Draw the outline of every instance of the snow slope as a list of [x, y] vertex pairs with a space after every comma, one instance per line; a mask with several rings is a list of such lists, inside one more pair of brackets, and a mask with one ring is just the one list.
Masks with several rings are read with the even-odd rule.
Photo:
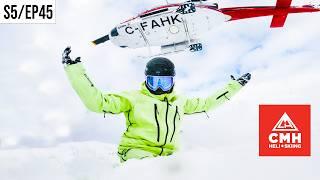
[[255, 154], [249, 155], [251, 152], [232, 152], [225, 153], [223, 149], [193, 148], [181, 152], [169, 157], [162, 157], [150, 159], [138, 160], [130, 160], [125, 163], [120, 164], [116, 155], [116, 147], [110, 144], [95, 142], [83, 142], [81, 143], [69, 143], [50, 148], [41, 148], [10, 150], [0, 151], [0, 175], [1, 179], [12, 180], [57, 180], [96, 180], [119, 179], [153, 179], [157, 180], [170, 179], [201, 179], [205, 180], [220, 179], [258, 179], [262, 180], [275, 179], [302, 179], [315, 180], [319, 178], [319, 174], [316, 172], [319, 165], [319, 156], [314, 162], [307, 158], [257, 158]]

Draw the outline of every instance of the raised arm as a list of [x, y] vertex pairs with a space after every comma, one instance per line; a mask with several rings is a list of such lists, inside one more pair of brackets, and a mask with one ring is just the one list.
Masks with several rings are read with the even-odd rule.
[[202, 112], [206, 112], [211, 110], [228, 101], [249, 81], [251, 77], [252, 76], [248, 73], [235, 80], [232, 75], [232, 80], [229, 82], [227, 84], [224, 88], [214, 93], [213, 94], [206, 98], [193, 98], [187, 99], [185, 104], [184, 107], [184, 113], [187, 114], [192, 114]]
[[104, 94], [94, 86], [93, 82], [89, 78], [81, 62], [79, 57], [74, 60], [71, 59], [69, 55], [71, 51], [71, 47], [67, 47], [64, 52], [62, 59], [63, 59], [62, 63], [65, 64], [65, 70], [69, 80], [70, 80], [72, 86], [82, 101], [88, 109], [94, 112], [119, 114], [118, 113], [129, 111], [131, 109], [131, 105], [128, 99], [120, 95], [114, 94]]

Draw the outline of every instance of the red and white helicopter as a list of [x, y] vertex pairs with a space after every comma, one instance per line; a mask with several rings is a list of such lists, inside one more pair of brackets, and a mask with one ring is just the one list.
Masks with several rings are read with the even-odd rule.
[[320, 11], [320, 7], [314, 5], [292, 6], [291, 5], [292, 0], [277, 0], [276, 6], [259, 6], [241, 7], [219, 8], [217, 3], [210, 2], [206, 0], [189, 0], [183, 3], [168, 4], [150, 9], [116, 26], [109, 34], [92, 42], [96, 45], [103, 43], [109, 40], [114, 44], [123, 48], [133, 48], [152, 47], [156, 46], [161, 47], [161, 54], [166, 54], [181, 51], [188, 49], [193, 52], [202, 50], [202, 45], [200, 41], [200, 37], [225, 22], [264, 16], [273, 16], [273, 17], [270, 27], [272, 28], [283, 27], [289, 13], [297, 13], [316, 12]]

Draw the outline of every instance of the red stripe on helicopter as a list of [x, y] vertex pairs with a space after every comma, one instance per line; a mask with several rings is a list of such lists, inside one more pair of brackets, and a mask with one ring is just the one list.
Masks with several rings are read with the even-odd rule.
[[230, 21], [244, 19], [257, 17], [266, 16], [273, 16], [273, 21], [272, 19], [271, 27], [282, 27], [284, 24], [286, 20], [288, 14], [293, 13], [301, 13], [312, 12], [316, 12], [320, 11], [320, 9], [313, 7], [315, 6], [309, 5], [305, 5], [300, 7], [294, 6], [290, 6], [291, 4], [291, 0], [278, 0], [276, 6], [268, 6], [246, 7], [240, 7], [222, 8], [218, 10], [224, 14], [231, 16], [231, 17]]

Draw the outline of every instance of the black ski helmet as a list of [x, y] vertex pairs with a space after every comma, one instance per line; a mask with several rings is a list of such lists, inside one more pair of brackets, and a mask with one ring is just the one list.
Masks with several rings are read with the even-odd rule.
[[173, 63], [168, 59], [163, 57], [158, 57], [151, 59], [147, 64], [145, 70], [145, 75], [158, 76], [175, 76], [175, 67]]

